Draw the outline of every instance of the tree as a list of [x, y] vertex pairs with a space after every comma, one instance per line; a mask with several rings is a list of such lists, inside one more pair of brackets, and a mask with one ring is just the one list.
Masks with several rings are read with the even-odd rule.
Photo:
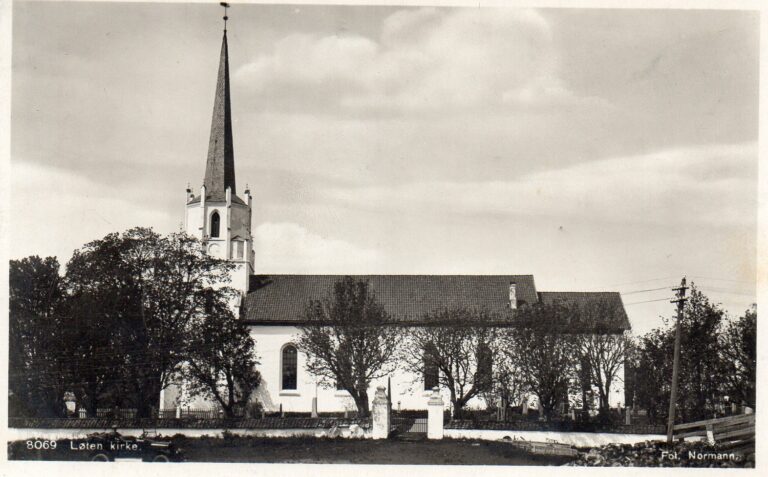
[[[692, 284], [690, 296], [684, 307], [681, 323], [681, 345], [678, 402], [677, 407], [679, 420], [684, 422], [713, 417], [718, 411], [718, 406], [727, 392], [727, 385], [731, 380], [728, 360], [730, 351], [724, 348], [724, 326], [725, 312], [718, 305], [713, 303]], [[653, 418], [666, 418], [670, 395], [675, 328], [674, 321], [667, 320], [664, 327], [653, 330], [638, 340], [632, 363], [634, 397], [641, 406], [645, 407]]]
[[[134, 228], [122, 234], [114, 233], [86, 245], [74, 254], [67, 267], [66, 280], [78, 328], [85, 334], [79, 341], [83, 348], [79, 352], [79, 361], [91, 360], [90, 364], [77, 370], [94, 412], [99, 395], [108, 391], [99, 387], [100, 381], [112, 386], [112, 395], [120, 397], [125, 390], [131, 391], [138, 417], [149, 417], [161, 390], [170, 383], [184, 358], [193, 322], [206, 314], [206, 306], [212, 293], [224, 293], [231, 264], [208, 256], [196, 239], [185, 234], [173, 234], [165, 238], [147, 228]], [[102, 372], [110, 378], [101, 381]]]
[[505, 329], [502, 335], [502, 344], [499, 348], [503, 357], [516, 365], [520, 372], [520, 379], [525, 388], [536, 395], [540, 404], [544, 419], [550, 419], [556, 406], [566, 399], [576, 380], [576, 369], [578, 350], [576, 338], [571, 332], [571, 323], [577, 316], [571, 309], [561, 304], [546, 304], [540, 303], [519, 309], [515, 326]]
[[713, 417], [718, 403], [723, 395], [723, 384], [727, 382], [726, 371], [722, 359], [720, 335], [723, 331], [725, 312], [719, 305], [713, 303], [692, 284], [690, 296], [684, 307], [681, 333], [680, 388], [678, 405], [682, 421], [688, 421]]
[[214, 301], [212, 296], [212, 302], [208, 304], [209, 312], [198, 320], [194, 326], [185, 357], [184, 375], [187, 380], [190, 396], [201, 396], [219, 403], [227, 418], [241, 415], [253, 392], [261, 383], [261, 374], [254, 368], [258, 363], [255, 353], [254, 342], [249, 333], [247, 326], [235, 318], [229, 309], [226, 301], [221, 299]]
[[61, 313], [64, 293], [57, 258], [31, 256], [20, 260], [10, 260], [9, 270], [9, 416], [57, 416], [61, 414], [62, 400], [66, 385], [61, 342], [62, 338]]
[[629, 361], [629, 371], [632, 376], [630, 380], [632, 388], [633, 401], [648, 411], [649, 419], [654, 422], [663, 422], [667, 417], [669, 403], [672, 372], [672, 360], [674, 345], [674, 334], [668, 329], [660, 328], [653, 330], [638, 338]]
[[725, 390], [733, 402], [744, 403], [754, 409], [756, 404], [756, 377], [757, 343], [756, 327], [757, 309], [755, 304], [750, 309], [746, 310], [744, 315], [736, 320], [729, 323], [725, 329], [721, 339], [722, 343], [721, 350], [725, 367], [725, 375], [726, 379]]
[[493, 365], [496, 354], [496, 327], [490, 326], [493, 320], [487, 312], [471, 310], [464, 308], [453, 308], [434, 311], [424, 317], [424, 325], [409, 328], [407, 345], [402, 348], [403, 361], [408, 370], [418, 376], [426, 376], [429, 365], [437, 368], [439, 385], [448, 389], [453, 407], [453, 418], [461, 418], [463, 408], [470, 399], [493, 390]]
[[581, 322], [585, 332], [579, 335], [577, 342], [582, 369], [588, 382], [597, 388], [599, 401], [599, 410], [601, 418], [607, 419], [609, 411], [609, 398], [612, 385], [617, 379], [626, 359], [630, 340], [627, 334], [615, 334], [616, 325], [620, 320], [619, 310], [615, 304], [601, 300], [597, 300], [582, 306], [578, 311], [581, 315]]
[[368, 390], [372, 380], [381, 378], [393, 372], [396, 358], [394, 352], [401, 342], [401, 332], [390, 316], [376, 299], [375, 294], [367, 281], [345, 277], [335, 283], [331, 296], [318, 300], [311, 300], [306, 307], [303, 325], [299, 326], [298, 348], [307, 355], [306, 369], [312, 374], [320, 378], [320, 384], [326, 387], [337, 386], [349, 392], [355, 403], [360, 417], [369, 416], [369, 405]]
[[497, 350], [495, 354], [496, 358], [493, 362], [492, 377], [492, 383], [491, 388], [480, 393], [480, 395], [484, 400], [488, 409], [500, 408], [503, 412], [502, 416], [506, 416], [507, 407], [510, 406], [521, 404], [524, 396], [525, 389], [520, 378], [520, 371], [516, 364], [510, 360], [506, 359], [498, 359], [503, 358]]

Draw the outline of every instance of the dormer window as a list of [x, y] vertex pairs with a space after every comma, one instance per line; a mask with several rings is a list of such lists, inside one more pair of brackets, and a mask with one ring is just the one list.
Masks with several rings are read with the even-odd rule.
[[218, 238], [220, 235], [220, 217], [218, 212], [215, 210], [211, 216], [210, 225], [210, 238]]

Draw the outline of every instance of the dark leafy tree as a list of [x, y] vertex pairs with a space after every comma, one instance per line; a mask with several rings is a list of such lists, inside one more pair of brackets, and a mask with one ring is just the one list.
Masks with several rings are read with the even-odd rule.
[[407, 370], [419, 377], [424, 376], [430, 364], [438, 369], [438, 384], [449, 391], [452, 404], [454, 418], [461, 418], [464, 406], [473, 398], [492, 391], [494, 387], [494, 362], [497, 352], [496, 339], [497, 329], [491, 325], [493, 321], [491, 316], [483, 310], [478, 311], [462, 308], [453, 308], [434, 311], [424, 317], [424, 326], [412, 327], [407, 330], [407, 345], [402, 347], [403, 362]]
[[756, 404], [756, 377], [757, 343], [756, 327], [757, 311], [755, 304], [750, 309], [746, 310], [745, 314], [736, 320], [731, 322], [726, 326], [721, 338], [722, 344], [722, 354], [725, 370], [725, 391], [732, 402], [743, 403], [754, 409]]
[[537, 396], [544, 419], [550, 419], [557, 405], [565, 400], [575, 386], [578, 358], [578, 340], [572, 332], [572, 326], [579, 316], [571, 308], [559, 304], [536, 304], [519, 309], [514, 327], [507, 328], [502, 335], [501, 353], [505, 359], [510, 360], [519, 369], [521, 381], [527, 390]]
[[206, 303], [214, 286], [226, 284], [231, 264], [206, 255], [197, 240], [185, 234], [174, 234], [164, 238], [147, 228], [134, 228], [122, 234], [112, 234], [88, 244], [76, 252], [68, 264], [66, 280], [75, 313], [72, 318], [83, 335], [79, 340], [78, 362], [89, 363], [76, 371], [94, 411], [98, 397], [106, 391], [100, 385], [112, 385], [112, 395], [120, 395], [120, 388], [130, 389], [139, 417], [149, 417], [162, 389], [171, 383], [185, 355], [193, 322], [206, 314]]
[[[728, 392], [728, 383], [733, 382], [730, 351], [725, 348], [727, 329], [725, 325], [725, 313], [719, 305], [713, 303], [692, 284], [689, 299], [685, 305], [681, 325], [681, 346], [677, 414], [677, 420], [682, 422], [714, 417], [718, 410]], [[675, 328], [675, 320], [666, 320], [664, 327], [651, 331], [638, 340], [632, 358], [632, 392], [639, 405], [647, 409], [651, 417], [659, 421], [667, 417], [671, 383]], [[750, 351], [745, 348], [746, 360]]]
[[62, 313], [64, 292], [59, 271], [59, 264], [55, 257], [30, 256], [20, 260], [11, 260], [9, 270], [9, 381], [9, 416], [57, 416], [62, 414], [62, 400], [66, 386], [66, 376], [62, 351]]
[[390, 316], [376, 299], [375, 294], [367, 281], [346, 277], [336, 282], [331, 295], [324, 299], [311, 301], [306, 308], [303, 325], [299, 327], [298, 348], [307, 355], [306, 367], [309, 372], [318, 377], [321, 385], [328, 387], [336, 386], [349, 392], [355, 403], [360, 416], [369, 416], [369, 401], [368, 390], [373, 380], [385, 377], [395, 369], [395, 352], [401, 341], [402, 333]]
[[662, 422], [667, 416], [670, 393], [670, 387], [672, 372], [672, 357], [674, 346], [674, 335], [664, 328], [653, 330], [638, 338], [629, 359], [629, 371], [632, 376], [630, 383], [632, 387], [633, 402], [647, 410], [650, 420], [654, 422]]
[[723, 331], [725, 312], [720, 306], [712, 302], [692, 284], [690, 297], [685, 306], [682, 323], [680, 388], [678, 405], [680, 420], [688, 421], [713, 417], [717, 406], [723, 395], [723, 384], [727, 382], [726, 371], [722, 357], [720, 336]]
[[227, 418], [242, 416], [253, 392], [261, 384], [261, 374], [254, 368], [258, 363], [255, 353], [254, 342], [249, 333], [247, 326], [235, 318], [229, 309], [226, 300], [213, 296], [207, 306], [209, 312], [195, 323], [193, 328], [187, 351], [183, 374], [187, 381], [190, 396], [201, 396], [218, 404]]

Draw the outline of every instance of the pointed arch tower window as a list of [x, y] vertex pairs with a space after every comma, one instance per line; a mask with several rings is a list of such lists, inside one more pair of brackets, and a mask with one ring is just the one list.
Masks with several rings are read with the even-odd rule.
[[218, 212], [215, 210], [211, 216], [210, 225], [210, 237], [214, 238], [218, 238], [220, 235], [220, 217]]

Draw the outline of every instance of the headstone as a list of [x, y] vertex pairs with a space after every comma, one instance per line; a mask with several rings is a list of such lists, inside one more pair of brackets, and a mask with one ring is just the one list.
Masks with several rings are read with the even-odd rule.
[[625, 425], [629, 426], [630, 424], [631, 426], [631, 408], [627, 407], [625, 410]]
[[372, 430], [371, 437], [374, 439], [385, 439], [389, 436], [391, 421], [390, 408], [385, 387], [379, 385], [375, 394], [372, 405]]
[[522, 413], [523, 415], [527, 415], [528, 413], [528, 403], [527, 398], [523, 400], [522, 407]]
[[744, 408], [744, 414], [753, 414], [754, 410], [750, 407], [746, 406]]
[[427, 402], [428, 408], [427, 437], [429, 439], [443, 439], [444, 435], [443, 420], [444, 403], [440, 394], [438, 387], [434, 387], [432, 394]]
[[317, 406], [317, 397], [313, 397], [312, 400], [312, 406], [311, 417], [316, 418], [318, 417]]

